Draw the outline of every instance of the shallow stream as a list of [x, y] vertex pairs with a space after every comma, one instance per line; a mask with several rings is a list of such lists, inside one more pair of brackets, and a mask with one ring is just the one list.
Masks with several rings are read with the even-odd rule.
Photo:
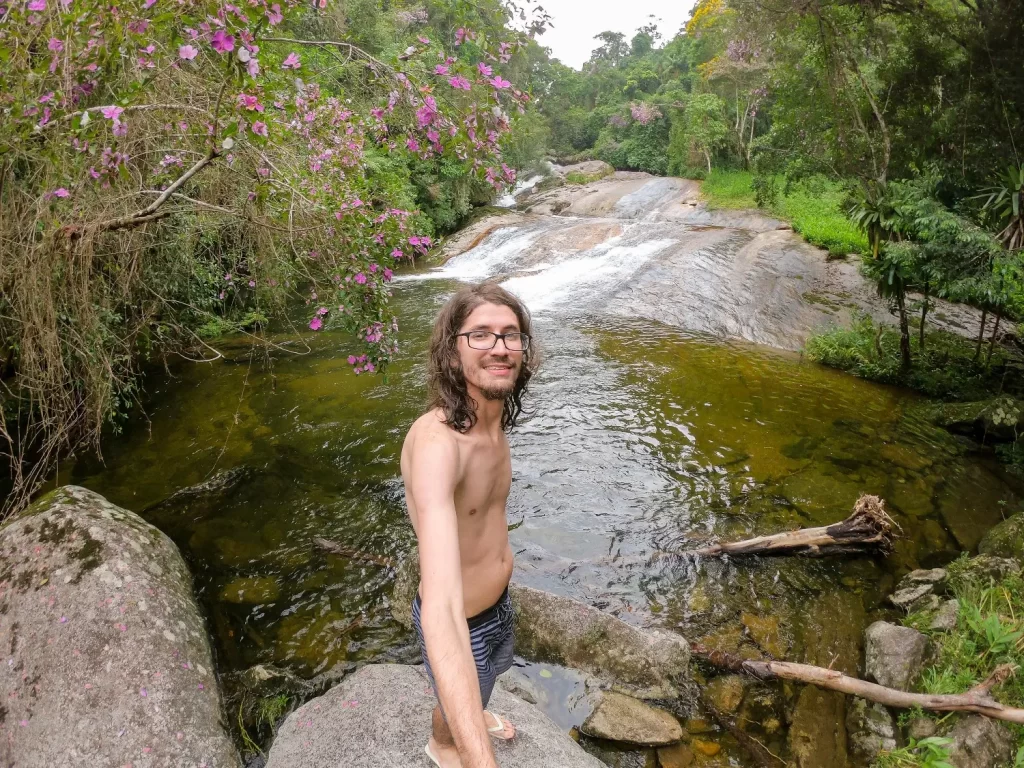
[[[794, 353], [702, 336], [608, 303], [601, 287], [631, 279], [621, 268], [650, 260], [665, 244], [585, 255], [557, 263], [517, 262], [526, 247], [507, 231], [497, 233], [440, 271], [421, 270], [396, 284], [395, 299], [403, 324], [403, 355], [385, 378], [353, 375], [345, 362], [347, 337], [338, 331], [307, 335], [266, 359], [241, 340], [224, 345], [227, 359], [206, 365], [182, 364], [147, 383], [152, 396], [147, 416], [106, 446], [105, 467], [85, 460], [62, 472], [61, 480], [84, 485], [145, 516], [173, 538], [190, 561], [222, 670], [275, 662], [310, 676], [348, 661], [418, 660], [414, 638], [390, 617], [391, 567], [325, 553], [312, 540], [321, 536], [382, 558], [398, 558], [415, 543], [404, 509], [398, 459], [403, 435], [424, 402], [424, 351], [432, 318], [461, 278], [513, 275], [509, 285], [535, 306], [536, 333], [545, 360], [529, 396], [531, 414], [512, 435], [513, 483], [508, 512], [518, 580], [586, 601], [637, 624], [665, 627], [737, 653], [770, 653], [856, 671], [863, 628], [899, 575], [914, 567], [942, 564], [974, 545], [1005, 509], [1018, 507], [1018, 490], [1000, 469], [917, 416], [917, 397], [811, 364]], [[903, 530], [895, 555], [885, 561], [862, 558], [671, 562], [650, 557], [721, 537], [739, 538], [843, 519], [861, 493], [879, 494]], [[800, 704], [784, 693], [750, 690], [740, 711], [755, 735], [777, 753], [786, 751], [786, 728]], [[533, 666], [529, 673], [550, 691], [549, 711], [566, 727], [581, 715], [577, 687], [557, 674], [546, 683]], [[243, 480], [225, 493], [167, 500], [173, 493], [235, 468], [245, 473]], [[746, 759], [731, 739], [711, 730], [703, 736], [725, 749], [704, 762]]]

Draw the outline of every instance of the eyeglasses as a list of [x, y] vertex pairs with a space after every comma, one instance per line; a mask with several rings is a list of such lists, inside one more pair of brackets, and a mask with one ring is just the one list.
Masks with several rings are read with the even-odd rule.
[[495, 347], [499, 339], [503, 340], [506, 350], [511, 351], [526, 351], [529, 347], [531, 337], [527, 334], [519, 332], [514, 332], [499, 334], [488, 331], [477, 330], [456, 334], [456, 337], [463, 336], [467, 338], [468, 347], [478, 350], [489, 350]]

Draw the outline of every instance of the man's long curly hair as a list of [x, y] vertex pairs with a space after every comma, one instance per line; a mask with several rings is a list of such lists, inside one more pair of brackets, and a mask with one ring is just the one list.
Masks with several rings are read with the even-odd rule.
[[[521, 333], [531, 334], [531, 319], [527, 308], [514, 296], [495, 282], [485, 282], [481, 284], [463, 287], [455, 293], [442, 309], [435, 322], [429, 347], [428, 379], [429, 407], [442, 409], [447, 425], [460, 432], [467, 432], [476, 422], [476, 403], [468, 393], [458, 347], [458, 334], [467, 318], [478, 306], [487, 303], [509, 307], [516, 315]], [[510, 433], [522, 411], [522, 398], [540, 360], [532, 338], [529, 348], [523, 352], [522, 364], [512, 391], [504, 401], [501, 423], [502, 430]]]

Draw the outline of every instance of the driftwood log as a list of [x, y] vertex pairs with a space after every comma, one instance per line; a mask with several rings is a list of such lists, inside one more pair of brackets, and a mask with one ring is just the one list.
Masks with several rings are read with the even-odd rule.
[[986, 680], [964, 693], [938, 695], [914, 693], [897, 690], [846, 675], [838, 671], [811, 665], [779, 661], [763, 661], [747, 660], [733, 654], [706, 648], [698, 644], [691, 644], [691, 653], [717, 667], [750, 676], [763, 681], [777, 679], [793, 680], [852, 695], [895, 708], [920, 708], [924, 710], [949, 712], [964, 711], [976, 713], [995, 719], [1024, 725], [1024, 709], [1006, 706], [991, 698], [991, 689], [1016, 673], [1016, 667], [1009, 665], [1000, 666]]
[[853, 511], [845, 520], [828, 526], [801, 529], [734, 542], [719, 543], [685, 553], [706, 556], [759, 554], [764, 555], [796, 554], [810, 556], [818, 556], [838, 554], [858, 554], [870, 551], [885, 554], [891, 551], [894, 532], [900, 529], [885, 511], [882, 500], [878, 496], [862, 495], [855, 504]]

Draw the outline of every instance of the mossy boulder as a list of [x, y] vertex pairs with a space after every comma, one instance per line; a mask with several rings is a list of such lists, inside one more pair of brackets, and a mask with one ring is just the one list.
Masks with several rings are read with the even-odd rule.
[[1015, 514], [989, 530], [978, 546], [979, 553], [1004, 558], [1012, 558], [1024, 566], [1024, 512]]
[[949, 403], [936, 406], [932, 412], [932, 420], [937, 424], [954, 432], [1005, 441], [1015, 440], [1018, 434], [1024, 433], [1024, 403], [1009, 396], [1001, 396], [994, 399], [964, 403]]
[[0, 682], [0, 733], [4, 763], [26, 768], [58, 766], [203, 765], [232, 768], [241, 764], [226, 727], [206, 629], [193, 595], [190, 573], [172, 540], [136, 515], [83, 488], [68, 485], [47, 495], [0, 528], [0, 646], [9, 673]]

